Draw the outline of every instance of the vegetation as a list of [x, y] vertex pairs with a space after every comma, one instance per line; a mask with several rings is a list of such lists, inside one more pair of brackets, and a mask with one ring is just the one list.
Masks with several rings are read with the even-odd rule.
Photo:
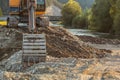
[[110, 13], [113, 19], [113, 29], [112, 27], [113, 31], [112, 29], [113, 32], [112, 33], [119, 35], [120, 35], [120, 5], [119, 7], [120, 3], [120, 0], [111, 0], [111, 3], [112, 7]]
[[113, 27], [113, 33], [119, 35], [120, 35], [120, 14], [117, 14], [115, 17]]
[[9, 0], [0, 0], [0, 7], [2, 10], [3, 16], [4, 14], [7, 15], [8, 14], [9, 8], [8, 3], [9, 5]]
[[0, 7], [0, 16], [2, 16], [2, 9]]
[[77, 4], [77, 2], [73, 0], [70, 0], [63, 6], [62, 10], [63, 20], [63, 24], [69, 26], [73, 25], [72, 24], [72, 20], [78, 15], [82, 12], [81, 8], [79, 4], [78, 2]]
[[109, 0], [96, 0], [95, 2], [97, 3], [93, 5], [95, 6], [93, 6], [91, 12], [92, 10], [91, 16], [89, 29], [95, 30], [101, 32], [109, 32], [110, 31], [112, 27], [112, 23], [113, 21], [110, 14], [109, 13], [111, 6], [109, 2]]
[[[91, 8], [92, 4], [93, 6], [94, 0], [76, 0], [81, 6], [84, 11], [86, 8]], [[65, 3], [69, 0], [56, 0], [64, 4]]]
[[[66, 6], [64, 6], [65, 9], [63, 9], [63, 12], [65, 12], [63, 18], [64, 20], [62, 21], [67, 22], [64, 24], [68, 24], [74, 26], [74, 28], [82, 28], [87, 27], [88, 24], [90, 26], [88, 27], [89, 29], [101, 32], [107, 32], [107, 33], [109, 32], [115, 34], [120, 35], [120, 9], [119, 4], [120, 6], [120, 0], [95, 0], [95, 2], [90, 12], [88, 13], [89, 10], [85, 12], [84, 10], [83, 14], [81, 11], [80, 14], [75, 14], [75, 15], [71, 17], [71, 15], [72, 15], [74, 14], [68, 15], [69, 11], [73, 10], [71, 9], [73, 8], [67, 8], [66, 7]], [[79, 2], [80, 2], [81, 5], [85, 4], [82, 1], [86, 2], [85, 0], [75, 0]], [[68, 1], [68, 0], [58, 0], [59, 1], [64, 3]], [[69, 4], [68, 3], [71, 1], [73, 1], [73, 0], [69, 0], [70, 1], [64, 5]], [[88, 2], [90, 1], [92, 2], [91, 0], [86, 1]], [[69, 5], [71, 7], [73, 7], [73, 5], [71, 4], [72, 6]], [[74, 9], [73, 12], [74, 13], [75, 13]], [[68, 7], [68, 5], [67, 5], [67, 7]]]
[[74, 18], [72, 22], [72, 27], [77, 28], [87, 28], [89, 23], [88, 20], [88, 11], [90, 10], [86, 10], [84, 11], [79, 15]]
[[120, 5], [119, 7], [120, 3], [120, 0], [95, 0], [95, 3], [92, 8], [91, 12], [90, 21], [89, 19], [90, 23], [89, 28], [90, 29], [102, 32], [109, 32], [115, 34], [120, 35]]

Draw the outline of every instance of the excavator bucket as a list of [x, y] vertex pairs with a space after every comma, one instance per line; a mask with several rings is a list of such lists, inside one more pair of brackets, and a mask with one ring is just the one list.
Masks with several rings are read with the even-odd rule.
[[22, 63], [24, 68], [31, 66], [34, 64], [42, 62], [45, 62], [46, 60], [46, 41], [45, 34], [23, 34], [23, 50], [22, 59]]

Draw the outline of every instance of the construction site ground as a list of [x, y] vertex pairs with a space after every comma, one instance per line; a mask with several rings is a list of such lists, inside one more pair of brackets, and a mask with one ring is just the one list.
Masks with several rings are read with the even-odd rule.
[[115, 39], [115, 40], [95, 38], [87, 36], [75, 36], [73, 35], [65, 29], [61, 27], [52, 27], [38, 28], [37, 34], [46, 34], [47, 48], [47, 62], [43, 63], [36, 64], [24, 70], [22, 70], [21, 60], [22, 58], [22, 34], [24, 33], [28, 33], [28, 29], [24, 28], [12, 28], [0, 27], [0, 61], [1, 59], [0, 66], [0, 80], [120, 80], [120, 41]]

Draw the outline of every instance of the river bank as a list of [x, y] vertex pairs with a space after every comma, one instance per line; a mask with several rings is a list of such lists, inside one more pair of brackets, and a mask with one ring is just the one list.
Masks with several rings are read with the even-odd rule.
[[79, 36], [87, 36], [100, 38], [113, 39], [119, 39], [120, 41], [120, 36], [116, 35], [113, 35], [108, 33], [104, 33], [93, 31], [86, 29], [66, 29], [69, 31], [74, 35]]
[[87, 44], [95, 48], [101, 49], [112, 50], [120, 50], [120, 40], [118, 39], [111, 39], [101, 38], [88, 36], [78, 36], [80, 39], [81, 40]]
[[[2, 60], [0, 63], [0, 79], [3, 80], [30, 80], [71, 80], [69, 79], [76, 80], [120, 80], [120, 48], [116, 46], [119, 44], [119, 40], [113, 40], [97, 38], [93, 37], [83, 36], [76, 36], [72, 34], [67, 30], [63, 28], [53, 27], [49, 27], [47, 28], [43, 28], [39, 29], [38, 33], [44, 33], [46, 34], [47, 42], [47, 53], [48, 53], [46, 62], [44, 63], [39, 63], [32, 66], [26, 69], [21, 71], [22, 67], [21, 63], [22, 59], [22, 52], [21, 48], [22, 44], [22, 34], [29, 32], [25, 29], [17, 28], [18, 29], [12, 28], [0, 28], [1, 45], [0, 54], [4, 54], [1, 56]], [[112, 48], [109, 47], [111, 46], [97, 48], [99, 44], [104, 46], [108, 45], [112, 45]], [[3, 39], [6, 35], [7, 38]], [[4, 48], [5, 50], [2, 49]], [[110, 49], [105, 49], [108, 48]], [[116, 49], [111, 49], [114, 48]]]

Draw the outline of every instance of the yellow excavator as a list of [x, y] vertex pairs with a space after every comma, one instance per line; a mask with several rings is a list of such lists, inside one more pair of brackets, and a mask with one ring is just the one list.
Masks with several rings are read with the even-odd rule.
[[[10, 15], [7, 20], [8, 24], [7, 26], [10, 27], [14, 27], [18, 26], [19, 23], [28, 23], [30, 27], [31, 24], [34, 24], [30, 22], [32, 21], [30, 20], [35, 20], [33, 21], [35, 25], [44, 27], [49, 26], [49, 21], [48, 17], [45, 17], [46, 5], [46, 1], [44, 0], [9, 0], [9, 15]], [[32, 13], [34, 14], [31, 14]]]
[[45, 15], [46, 5], [46, 1], [44, 0], [9, 0], [9, 15], [10, 15], [7, 19], [7, 26], [10, 27], [14, 27], [18, 26], [19, 23], [27, 23], [28, 25], [29, 32], [32, 32], [29, 34], [23, 34], [23, 44], [22, 49], [23, 47], [22, 52], [23, 50], [22, 59], [23, 67], [25, 67], [33, 65], [34, 63], [45, 62], [46, 58], [46, 41], [45, 34], [36, 34], [37, 28], [38, 26], [45, 27], [49, 26], [49, 20], [48, 18], [43, 15]]

